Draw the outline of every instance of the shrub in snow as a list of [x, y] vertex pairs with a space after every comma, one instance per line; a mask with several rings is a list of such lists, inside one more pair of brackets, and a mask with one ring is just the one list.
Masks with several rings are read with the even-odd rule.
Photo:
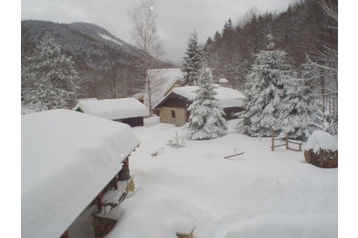
[[185, 142], [183, 138], [184, 137], [179, 136], [177, 131], [175, 131], [175, 135], [169, 139], [168, 144], [170, 146], [174, 148], [178, 148], [183, 147], [185, 146]]
[[212, 139], [217, 138], [227, 133], [228, 124], [223, 117], [225, 113], [218, 103], [218, 99], [215, 98], [216, 93], [213, 82], [210, 69], [206, 69], [203, 74], [199, 81], [199, 89], [195, 91], [196, 95], [194, 99], [192, 104], [188, 107], [188, 111], [190, 111], [189, 121], [186, 127], [190, 135], [190, 139], [197, 140], [201, 140]]
[[312, 134], [308, 139], [306, 145], [304, 153], [305, 160], [310, 163], [319, 167], [326, 168], [333, 168], [338, 167], [338, 142], [336, 138], [330, 134], [326, 132], [319, 130], [315, 130]]

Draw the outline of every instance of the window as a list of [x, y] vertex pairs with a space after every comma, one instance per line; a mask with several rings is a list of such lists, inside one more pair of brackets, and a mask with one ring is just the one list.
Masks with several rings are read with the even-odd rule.
[[174, 110], [171, 110], [171, 118], [174, 119], [176, 118], [176, 114]]

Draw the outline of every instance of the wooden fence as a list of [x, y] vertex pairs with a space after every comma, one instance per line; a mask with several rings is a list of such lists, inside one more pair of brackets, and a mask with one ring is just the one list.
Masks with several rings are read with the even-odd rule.
[[[288, 139], [288, 134], [287, 132], [285, 137], [275, 138], [274, 135], [274, 129], [271, 130], [272, 142], [272, 144], [271, 148], [273, 152], [275, 147], [286, 146], [286, 150], [301, 151], [302, 143], [300, 142], [293, 141]], [[291, 148], [289, 147], [289, 143], [296, 144], [298, 145], [298, 149]], [[275, 145], [275, 141], [277, 140], [283, 140], [284, 142], [284, 144]]]

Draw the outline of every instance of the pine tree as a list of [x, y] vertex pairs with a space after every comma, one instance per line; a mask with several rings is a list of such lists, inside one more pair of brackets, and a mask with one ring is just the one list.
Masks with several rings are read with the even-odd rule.
[[289, 133], [289, 138], [304, 141], [311, 135], [313, 131], [320, 129], [322, 130], [322, 114], [319, 109], [319, 105], [317, 104], [317, 100], [314, 95], [312, 91], [312, 87], [309, 85], [309, 81], [306, 79], [292, 79], [294, 78], [288, 80], [285, 86], [285, 91], [286, 97], [282, 101], [282, 105], [280, 119], [283, 134]]
[[187, 127], [191, 139], [196, 140], [200, 140], [213, 139], [221, 136], [225, 134], [227, 130], [228, 126], [227, 122], [223, 117], [225, 114], [223, 110], [220, 106], [217, 99], [215, 97], [216, 93], [210, 69], [206, 69], [203, 73], [202, 76], [198, 82], [199, 89], [195, 90], [196, 96], [194, 99], [192, 104], [188, 107], [188, 111], [190, 111], [190, 115], [189, 120]]
[[247, 77], [247, 87], [244, 93], [247, 95], [246, 102], [246, 106], [247, 110], [239, 114], [239, 118], [244, 119], [237, 125], [238, 132], [252, 136], [271, 136], [271, 130], [273, 127], [278, 134], [281, 129], [280, 121], [278, 119], [280, 116], [281, 101], [284, 97], [284, 82], [289, 78], [290, 66], [287, 62], [285, 52], [280, 50], [274, 50], [273, 36], [269, 35], [267, 36], [268, 41], [267, 50], [261, 50], [259, 53], [255, 54], [256, 58], [251, 70]]
[[58, 44], [50, 33], [46, 33], [32, 56], [27, 59], [27, 66], [23, 73], [24, 86], [22, 94], [25, 104], [37, 111], [47, 110], [61, 108], [65, 108], [69, 109], [74, 106], [75, 97], [78, 90], [79, 89], [77, 85], [79, 78], [74, 68], [74, 63], [70, 57], [67, 57], [61, 53], [60, 45]]
[[317, 98], [314, 93], [312, 87], [309, 83], [309, 80], [304, 78], [300, 79], [292, 78], [287, 80], [284, 87], [285, 93], [285, 97], [282, 101], [280, 111], [281, 111], [279, 120], [281, 125], [283, 134], [289, 133], [289, 138], [304, 141], [311, 135], [313, 131], [318, 129], [322, 130], [322, 123], [323, 115], [319, 109], [319, 106], [317, 102]]
[[198, 44], [198, 38], [196, 32], [194, 32], [190, 37], [187, 44], [186, 55], [183, 59], [184, 59], [183, 65], [181, 69], [183, 73], [184, 77], [183, 78], [183, 85], [197, 85], [197, 81], [199, 80], [201, 72], [202, 66], [203, 68], [204, 55], [202, 47]]

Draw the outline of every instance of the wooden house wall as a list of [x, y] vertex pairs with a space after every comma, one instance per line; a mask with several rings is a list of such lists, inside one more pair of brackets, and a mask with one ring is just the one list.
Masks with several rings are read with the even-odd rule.
[[240, 112], [244, 110], [244, 108], [240, 107], [231, 107], [229, 108], [224, 108], [224, 112], [227, 114], [223, 117], [227, 120], [229, 120], [237, 118], [237, 116], [234, 116], [234, 114]]
[[134, 118], [129, 118], [119, 119], [113, 120], [115, 121], [127, 124], [132, 127], [141, 126], [145, 125], [144, 124], [144, 120], [143, 117], [132, 117]]
[[[187, 122], [189, 117], [189, 113], [187, 109], [192, 102], [183, 97], [176, 94], [172, 93], [166, 100], [159, 104], [156, 109], [160, 110], [159, 114], [160, 122], [173, 124], [177, 126], [183, 126]], [[227, 120], [238, 118], [234, 114], [244, 110], [244, 108], [240, 107], [231, 107], [229, 108], [224, 108], [224, 112], [227, 114], [223, 117]], [[172, 111], [176, 112], [175, 113], [175, 118], [173, 118]]]

